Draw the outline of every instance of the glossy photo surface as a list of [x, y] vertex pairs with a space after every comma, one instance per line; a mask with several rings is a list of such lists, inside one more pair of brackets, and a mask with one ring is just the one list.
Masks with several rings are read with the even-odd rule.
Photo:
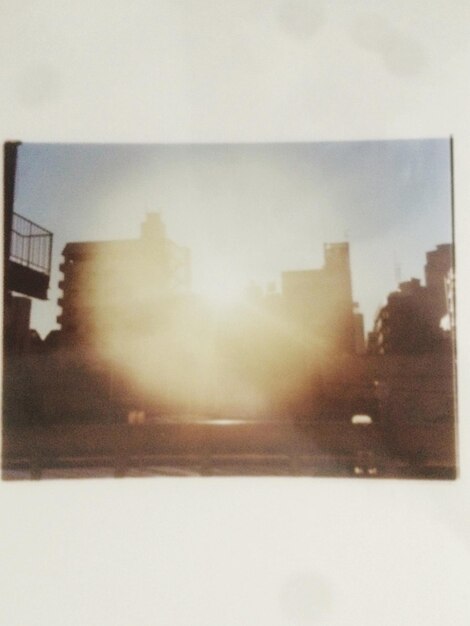
[[2, 460], [4, 480], [101, 477], [188, 476], [347, 476], [357, 478], [456, 478], [456, 416], [452, 145], [450, 139], [267, 144], [122, 145], [5, 143], [3, 449]]

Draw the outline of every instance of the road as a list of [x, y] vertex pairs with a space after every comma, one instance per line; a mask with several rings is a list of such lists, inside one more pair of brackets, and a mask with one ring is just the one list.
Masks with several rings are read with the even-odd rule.
[[400, 477], [455, 478], [455, 462], [452, 454], [454, 433], [452, 424], [408, 426], [408, 430], [390, 431], [376, 424], [352, 424], [348, 419], [317, 423], [207, 419], [182, 416], [139, 425], [119, 424], [114, 425], [76, 424], [3, 429], [3, 479], [118, 476], [199, 476], [203, 475], [222, 476], [264, 475], [281, 476], [299, 475], [310, 476]]

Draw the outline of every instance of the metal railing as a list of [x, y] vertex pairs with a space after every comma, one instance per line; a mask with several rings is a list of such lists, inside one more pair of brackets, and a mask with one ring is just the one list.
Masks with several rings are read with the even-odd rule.
[[17, 213], [13, 213], [10, 252], [10, 260], [14, 261], [20, 264], [42, 273], [49, 275], [51, 267], [52, 239], [52, 233]]

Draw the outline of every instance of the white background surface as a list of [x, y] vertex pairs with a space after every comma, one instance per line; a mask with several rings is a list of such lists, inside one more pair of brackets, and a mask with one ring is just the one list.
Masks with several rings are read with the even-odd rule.
[[470, 538], [468, 392], [468, 247], [470, 192], [469, 77], [470, 6], [466, 0], [319, 2], [312, 0], [143, 1], [131, 3], [112, 0], [70, 2], [0, 1], [1, 138], [29, 141], [262, 141], [454, 136], [460, 386], [460, 429], [461, 477], [454, 483], [304, 479], [112, 480], [1, 484], [0, 488], [1, 626], [181, 625], [198, 626], [358, 625], [467, 626], [470, 619], [468, 586]]

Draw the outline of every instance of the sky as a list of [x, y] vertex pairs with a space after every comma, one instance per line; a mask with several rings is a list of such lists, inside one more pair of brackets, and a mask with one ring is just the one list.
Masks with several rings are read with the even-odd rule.
[[85, 144], [23, 144], [19, 147], [14, 210], [54, 233], [51, 284], [48, 302], [34, 301], [31, 325], [44, 337], [57, 323], [61, 254], [66, 242], [138, 238], [146, 213], [159, 212], [166, 226], [167, 237], [191, 250], [193, 291], [209, 296], [218, 290], [235, 299], [253, 281], [264, 287], [274, 282], [279, 290], [281, 271], [320, 268], [323, 263], [323, 244], [349, 240], [354, 299], [365, 316], [366, 331], [371, 329], [375, 313], [400, 280], [424, 279], [425, 254], [438, 244], [452, 241], [450, 141], [443, 139], [311, 143], [155, 145]]

